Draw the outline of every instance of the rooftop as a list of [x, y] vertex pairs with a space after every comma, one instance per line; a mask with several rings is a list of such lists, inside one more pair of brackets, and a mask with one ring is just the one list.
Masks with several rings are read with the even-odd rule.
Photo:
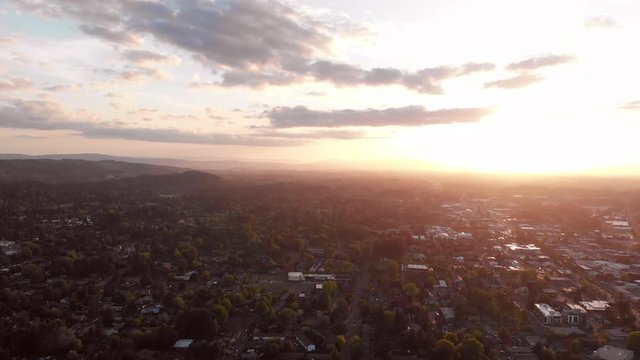
[[590, 356], [592, 359], [609, 360], [628, 360], [632, 359], [634, 355], [633, 351], [621, 348], [605, 345], [597, 350]]
[[545, 303], [537, 303], [539, 304], [534, 304], [534, 305], [543, 315], [544, 316], [561, 316], [561, 314], [549, 305]]

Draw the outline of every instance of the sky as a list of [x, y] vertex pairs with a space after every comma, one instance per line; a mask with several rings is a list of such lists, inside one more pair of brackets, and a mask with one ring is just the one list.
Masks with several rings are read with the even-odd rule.
[[244, 159], [300, 163], [322, 163], [382, 169], [438, 170], [519, 173], [577, 173], [640, 174], [640, 51], [636, 44], [640, 28], [640, 2], [633, 0], [566, 1], [378, 0], [356, 1], [330, 0], [283, 1], [215, 0], [0, 0], [0, 153], [48, 154], [53, 153], [101, 153], [113, 155], [199, 159]]

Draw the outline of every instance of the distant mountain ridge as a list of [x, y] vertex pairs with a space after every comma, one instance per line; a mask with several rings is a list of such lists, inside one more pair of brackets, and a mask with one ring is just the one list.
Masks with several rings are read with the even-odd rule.
[[131, 163], [157, 165], [164, 166], [185, 168], [199, 170], [291, 170], [296, 169], [298, 165], [284, 163], [282, 162], [251, 160], [216, 159], [212, 160], [196, 160], [165, 158], [157, 158], [114, 156], [96, 153], [72, 154], [57, 154], [35, 155], [14, 154], [9, 153], [5, 154], [0, 154], [0, 159], [7, 160], [35, 160], [39, 159], [60, 160], [73, 160], [102, 161], [107, 160]]
[[0, 160], [0, 182], [18, 182], [31, 181], [49, 183], [89, 182], [138, 177], [138, 176], [179, 174], [184, 172], [188, 169], [175, 167], [107, 160], [90, 161], [86, 160], [70, 159], [55, 160], [51, 159], [27, 159]]

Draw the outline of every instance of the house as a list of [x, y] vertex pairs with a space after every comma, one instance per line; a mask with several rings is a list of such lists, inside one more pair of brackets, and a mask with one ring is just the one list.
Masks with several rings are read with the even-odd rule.
[[197, 271], [191, 271], [187, 272], [183, 275], [174, 277], [175, 280], [188, 281], [196, 280], [198, 276], [198, 275]]
[[440, 309], [443, 317], [447, 323], [452, 323], [455, 319], [455, 309], [453, 308], [448, 307], [444, 307]]
[[285, 340], [286, 338], [287, 337], [283, 334], [275, 333], [264, 333], [266, 334], [261, 334], [253, 335], [252, 339], [255, 340], [265, 341], [274, 340]]
[[436, 293], [437, 294], [442, 297], [448, 295], [448, 286], [446, 281], [444, 280], [439, 280], [437, 284], [435, 285], [434, 286], [434, 290]]
[[539, 357], [533, 353], [530, 347], [523, 346], [519, 347], [515, 346], [505, 347], [504, 350], [506, 356], [503, 358], [514, 360], [535, 360]]
[[593, 352], [589, 357], [589, 359], [596, 360], [631, 360], [634, 356], [634, 352], [626, 349], [606, 345]]
[[554, 309], [549, 305], [545, 303], [541, 303], [537, 304], [534, 304], [536, 314], [545, 325], [558, 325], [562, 323], [562, 314]]
[[313, 352], [317, 349], [316, 348], [315, 344], [305, 335], [301, 332], [296, 333], [296, 339], [299, 344], [303, 347], [306, 352]]
[[287, 277], [288, 281], [300, 282], [305, 280], [305, 278], [302, 272], [289, 272]]
[[194, 340], [192, 339], [178, 339], [175, 343], [173, 347], [176, 349], [188, 349], [192, 344]]
[[587, 311], [590, 312], [599, 312], [604, 313], [607, 309], [609, 307], [609, 303], [607, 301], [601, 300], [594, 300], [590, 301], [582, 301], [578, 303]]
[[581, 326], [586, 325], [586, 321], [587, 311], [581, 306], [577, 304], [565, 304], [565, 305], [562, 311], [562, 316], [565, 323], [569, 325], [576, 325]]
[[141, 314], [158, 314], [160, 313], [162, 309], [162, 305], [152, 305], [154, 306], [149, 306], [143, 307], [140, 311]]
[[428, 271], [432, 271], [434, 269], [433, 268], [420, 264], [403, 264], [401, 267], [401, 271], [410, 272], [424, 273]]

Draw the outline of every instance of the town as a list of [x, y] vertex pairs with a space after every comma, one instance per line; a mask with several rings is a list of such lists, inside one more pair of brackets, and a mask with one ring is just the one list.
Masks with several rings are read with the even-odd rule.
[[617, 191], [588, 184], [570, 187], [563, 185], [495, 184], [479, 179], [472, 185], [456, 180], [426, 176], [325, 174], [316, 176], [285, 173], [276, 175], [238, 174], [223, 175], [220, 184], [190, 192], [191, 184], [163, 189], [119, 182], [52, 184], [21, 182], [0, 186], [0, 324], [1, 358], [78, 359], [401, 359], [633, 359], [640, 351], [640, 247], [637, 240], [640, 223], [640, 192], [624, 183]]

